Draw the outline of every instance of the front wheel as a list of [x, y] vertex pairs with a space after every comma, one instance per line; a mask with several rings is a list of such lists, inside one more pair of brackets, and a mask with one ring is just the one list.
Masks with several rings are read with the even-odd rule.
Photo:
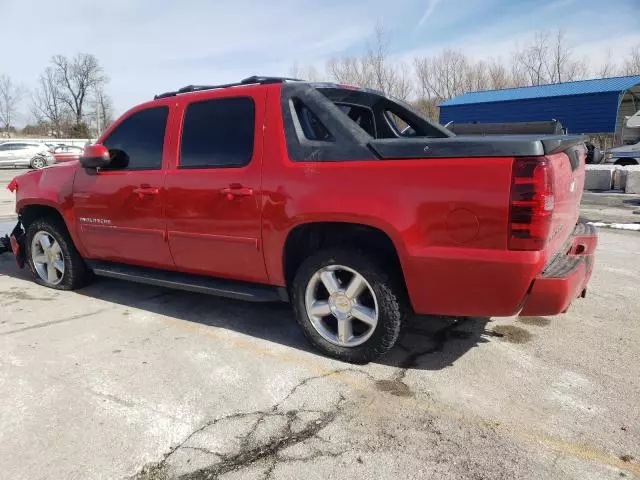
[[26, 245], [27, 261], [37, 284], [60, 290], [73, 290], [85, 285], [89, 278], [89, 273], [85, 264], [68, 233], [66, 227], [62, 221], [53, 217], [47, 217], [34, 220], [27, 228], [26, 237]]
[[366, 363], [382, 355], [392, 348], [399, 335], [403, 317], [404, 307], [399, 290], [390, 277], [368, 256], [357, 251], [345, 249], [332, 249], [318, 252], [303, 262], [295, 277], [292, 289], [292, 298], [297, 320], [306, 336], [312, 344], [328, 355], [347, 362]]

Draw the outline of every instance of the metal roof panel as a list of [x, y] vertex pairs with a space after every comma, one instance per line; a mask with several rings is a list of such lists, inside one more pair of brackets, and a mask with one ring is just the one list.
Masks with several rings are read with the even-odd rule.
[[481, 103], [490, 103], [542, 98], [595, 94], [599, 93], [622, 92], [640, 84], [640, 75], [636, 76], [629, 76], [577, 81], [556, 84], [483, 91], [467, 93], [444, 102], [440, 105], [445, 107]]

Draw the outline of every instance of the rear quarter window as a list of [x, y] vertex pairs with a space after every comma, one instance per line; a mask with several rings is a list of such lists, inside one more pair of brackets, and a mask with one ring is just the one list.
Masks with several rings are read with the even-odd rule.
[[297, 125], [307, 140], [327, 142], [333, 141], [333, 137], [329, 131], [311, 109], [309, 109], [299, 98], [294, 98], [292, 101], [292, 105], [296, 115]]

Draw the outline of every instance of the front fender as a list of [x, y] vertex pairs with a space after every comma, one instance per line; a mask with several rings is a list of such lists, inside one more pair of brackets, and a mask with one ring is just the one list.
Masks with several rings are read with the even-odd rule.
[[22, 218], [28, 207], [47, 207], [56, 211], [64, 221], [75, 244], [80, 250], [81, 246], [76, 235], [75, 220], [73, 209], [73, 185], [78, 165], [72, 163], [68, 164], [61, 164], [35, 171], [30, 171], [15, 178], [16, 200], [16, 213]]

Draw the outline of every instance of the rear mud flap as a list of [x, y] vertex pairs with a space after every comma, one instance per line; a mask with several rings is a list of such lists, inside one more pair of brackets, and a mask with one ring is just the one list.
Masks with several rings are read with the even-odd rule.
[[20, 222], [18, 222], [10, 235], [5, 235], [4, 237], [0, 237], [0, 255], [6, 253], [12, 252], [15, 256], [17, 264], [21, 268], [23, 268], [25, 264], [25, 249], [24, 245], [25, 233]]
[[4, 237], [0, 237], [0, 254], [5, 254], [3, 253], [11, 252], [12, 250], [9, 236], [5, 235]]

